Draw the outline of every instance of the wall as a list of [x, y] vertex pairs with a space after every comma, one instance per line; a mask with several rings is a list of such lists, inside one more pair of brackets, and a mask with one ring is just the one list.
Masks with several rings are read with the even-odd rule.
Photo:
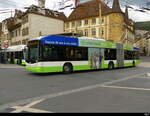
[[47, 35], [54, 34], [63, 33], [64, 31], [64, 22], [61, 20], [51, 18], [35, 14], [31, 13], [29, 15], [29, 39], [32, 39], [40, 36], [41, 35]]

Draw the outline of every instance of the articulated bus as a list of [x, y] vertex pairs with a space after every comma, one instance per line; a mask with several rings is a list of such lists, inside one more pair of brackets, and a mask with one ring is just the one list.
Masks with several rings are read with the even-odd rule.
[[27, 70], [32, 72], [39, 73], [59, 72], [70, 73], [74, 71], [86, 70], [103, 69], [111, 69], [125, 67], [136, 66], [140, 63], [139, 56], [138, 48], [134, 48], [133, 46], [128, 45], [124, 45], [120, 43], [115, 43], [101, 39], [97, 39], [86, 37], [70, 37], [58, 35], [51, 35], [49, 36], [45, 36], [32, 40], [29, 41], [27, 46], [28, 46], [27, 64], [26, 67]]
[[15, 64], [26, 65], [26, 60], [25, 62], [26, 57], [25, 59], [26, 55], [26, 50], [27, 48], [26, 47], [28, 46], [24, 45], [18, 45], [14, 46], [11, 46], [6, 49], [7, 57], [8, 62], [12, 64]]

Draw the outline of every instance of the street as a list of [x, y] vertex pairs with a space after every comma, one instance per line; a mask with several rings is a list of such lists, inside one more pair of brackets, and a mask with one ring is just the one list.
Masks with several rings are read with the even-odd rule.
[[142, 62], [139, 66], [135, 67], [111, 70], [90, 71], [76, 72], [69, 74], [56, 73], [50, 74], [34, 74], [29, 72], [25, 70], [23, 66], [13, 66], [9, 67], [9, 65], [5, 66], [0, 64], [0, 112], [17, 113], [46, 113], [75, 112], [150, 112], [150, 78], [146, 73], [150, 73], [150, 57], [142, 57]]

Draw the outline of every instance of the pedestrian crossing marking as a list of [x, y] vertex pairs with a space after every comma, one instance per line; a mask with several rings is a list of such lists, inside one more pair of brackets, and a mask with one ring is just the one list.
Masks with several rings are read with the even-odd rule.
[[32, 108], [31, 107], [44, 101], [46, 99], [40, 99], [42, 100], [38, 100], [31, 103], [25, 106], [18, 106], [10, 107], [16, 110], [11, 112], [12, 113], [20, 113], [24, 111], [34, 113], [52, 113], [52, 112], [38, 109]]

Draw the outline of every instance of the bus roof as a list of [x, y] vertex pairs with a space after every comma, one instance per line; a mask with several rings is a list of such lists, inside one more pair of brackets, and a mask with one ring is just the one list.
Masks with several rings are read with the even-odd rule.
[[23, 50], [26, 46], [27, 45], [15, 45], [17, 46], [12, 46], [8, 47], [6, 51], [9, 52], [18, 52]]
[[[77, 46], [88, 47], [103, 48], [115, 48], [117, 47], [117, 43], [116, 43], [109, 41], [103, 40], [105, 39], [98, 38], [84, 37], [86, 36], [80, 37], [71, 37], [59, 35], [51, 35], [47, 36], [42, 36], [35, 39], [29, 41], [39, 40], [41, 44], [52, 45], [56, 45], [71, 46]], [[132, 45], [128, 45], [124, 44], [124, 49], [127, 50], [133, 50], [133, 46]]]

